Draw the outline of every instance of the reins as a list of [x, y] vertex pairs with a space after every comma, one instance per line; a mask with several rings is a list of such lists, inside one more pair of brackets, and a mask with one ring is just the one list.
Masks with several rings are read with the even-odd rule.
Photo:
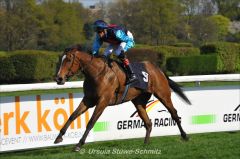
[[[88, 64], [83, 64], [79, 58], [78, 60], [78, 64], [79, 62], [81, 72], [85, 74], [86, 74], [86, 71], [85, 71], [88, 67], [92, 65], [93, 63], [94, 56], [91, 56], [91, 58], [89, 62], [86, 63]], [[101, 75], [104, 71], [106, 67], [105, 65], [104, 68], [100, 71], [98, 71], [100, 72], [93, 77], [95, 78]]]
[[88, 67], [90, 66], [88, 65], [91, 65], [93, 60], [93, 56], [91, 56], [91, 60], [87, 63], [87, 65], [82, 64], [80, 59], [74, 54], [76, 53], [71, 54], [73, 55], [72, 62], [71, 60], [71, 65], [68, 69], [68, 71], [67, 75], [70, 76], [74, 74], [72, 70], [72, 69], [74, 65], [74, 64], [79, 65], [79, 67], [82, 73], [83, 72], [84, 74], [84, 70]]

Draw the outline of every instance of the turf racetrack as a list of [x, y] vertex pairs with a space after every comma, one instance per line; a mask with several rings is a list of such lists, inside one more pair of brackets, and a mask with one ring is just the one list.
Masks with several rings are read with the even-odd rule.
[[189, 159], [235, 159], [239, 158], [240, 154], [240, 130], [235, 132], [224, 132], [212, 133], [194, 134], [190, 134], [190, 140], [186, 142], [181, 140], [179, 136], [171, 136], [151, 137], [150, 144], [146, 145], [143, 144], [143, 139], [135, 139], [121, 140], [98, 142], [92, 143], [88, 143], [84, 146], [80, 152], [72, 152], [73, 145], [67, 146], [63, 146], [48, 148], [32, 150], [28, 150], [16, 152], [11, 152], [0, 154], [0, 159], [82, 159], [89, 158], [100, 159], [98, 158], [111, 159], [119, 158], [121, 159], [138, 158], [140, 159], [145, 158], [176, 159], [174, 158], [184, 159], [182, 158]]

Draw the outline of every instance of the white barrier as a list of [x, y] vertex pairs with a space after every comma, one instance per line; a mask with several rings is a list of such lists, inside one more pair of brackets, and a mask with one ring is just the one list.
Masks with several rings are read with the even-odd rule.
[[[83, 93], [56, 94], [30, 96], [0, 97], [0, 152], [50, 146], [54, 146], [53, 142], [58, 134], [62, 126], [69, 116], [74, 110], [82, 99]], [[179, 114], [182, 118], [182, 126], [187, 133], [213, 132], [220, 131], [227, 131], [240, 130], [240, 105], [239, 101], [240, 91], [238, 86], [229, 86], [225, 87], [216, 87], [202, 88], [198, 87], [186, 89], [185, 92], [192, 103], [191, 107], [178, 98], [174, 92], [172, 96], [173, 103]], [[107, 107], [102, 115], [87, 138], [87, 142], [134, 138], [145, 136], [145, 129], [142, 121], [139, 117], [134, 106], [128, 102], [114, 107]], [[148, 104], [146, 109], [153, 125], [151, 136], [158, 136], [179, 134], [179, 130], [166, 109], [159, 101], [152, 97]], [[75, 120], [65, 135], [63, 142], [59, 145], [72, 144], [78, 142], [82, 135], [90, 116], [92, 115], [93, 110], [92, 108]]]
[[204, 75], [188, 76], [178, 76], [172, 77], [170, 78], [176, 82], [194, 82], [211, 81], [240, 81], [240, 74], [220, 74], [216, 75]]
[[74, 82], [67, 82], [63, 85], [57, 85], [57, 83], [55, 82], [47, 83], [43, 83], [27, 84], [21, 84], [5, 85], [0, 85], [0, 92], [8, 92], [19, 91], [36, 90], [42, 90], [57, 89], [74, 88], [79, 88], [83, 87], [83, 81], [78, 81]]
[[[81, 82], [66, 82], [65, 85], [57, 85], [56, 82], [49, 83], [45, 83], [27, 84], [23, 84], [5, 85], [0, 85], [0, 92], [8, 92], [17, 91], [36, 90], [42, 90], [55, 89], [74, 88], [78, 88], [83, 87], [83, 81], [79, 81]], [[176, 82], [190, 82], [213, 81], [240, 81], [240, 74], [219, 74], [217, 75], [206, 75], [188, 76], [181, 76], [169, 77]]]

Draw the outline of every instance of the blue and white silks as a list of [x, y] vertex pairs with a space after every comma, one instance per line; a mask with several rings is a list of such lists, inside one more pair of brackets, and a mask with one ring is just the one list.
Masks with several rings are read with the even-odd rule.
[[[109, 43], [109, 46], [105, 49], [104, 54], [106, 56], [107, 56], [113, 52], [113, 50], [118, 57], [123, 49], [124, 53], [125, 52], [130, 48], [132, 48], [135, 44], [132, 33], [129, 31], [127, 31], [127, 35], [124, 31], [120, 30], [118, 30], [114, 32], [111, 33], [115, 34], [115, 36], [111, 36], [108, 34], [104, 35], [107, 36], [103, 39], [100, 38], [98, 34], [96, 34], [95, 40], [94, 40], [92, 52], [93, 54], [97, 54], [100, 48], [104, 41]], [[111, 38], [115, 37], [114, 38], [114, 39]], [[117, 44], [116, 42], [117, 40]]]

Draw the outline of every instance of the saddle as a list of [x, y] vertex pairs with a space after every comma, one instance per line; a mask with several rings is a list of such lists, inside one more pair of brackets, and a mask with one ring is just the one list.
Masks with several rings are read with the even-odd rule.
[[[142, 90], [146, 90], [148, 87], [148, 73], [145, 68], [144, 64], [140, 62], [135, 62], [131, 63], [132, 68], [137, 77], [137, 81], [134, 82], [129, 84], [129, 87], [134, 87]], [[104, 59], [104, 61], [109, 65], [107, 66], [112, 67], [112, 63], [115, 62], [116, 62], [120, 69], [125, 73], [126, 77], [128, 77], [128, 76], [125, 69], [123, 64], [120, 61], [111, 59]]]

